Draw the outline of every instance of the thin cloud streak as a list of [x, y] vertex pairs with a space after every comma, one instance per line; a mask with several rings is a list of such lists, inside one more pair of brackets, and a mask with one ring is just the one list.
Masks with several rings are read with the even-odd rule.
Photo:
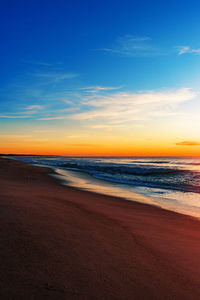
[[99, 92], [97, 91], [102, 91], [117, 90], [123, 88], [121, 87], [109, 87], [95, 86], [92, 86], [88, 87], [82, 88], [79, 90], [83, 90], [87, 92], [94, 93]]
[[155, 91], [143, 93], [117, 93], [105, 96], [97, 95], [89, 98], [83, 99], [82, 104], [89, 106], [89, 111], [83, 112], [69, 116], [71, 119], [78, 120], [94, 120], [98, 121], [102, 120], [111, 124], [121, 124], [136, 121], [140, 121], [150, 119], [162, 117], [170, 117], [180, 113], [180, 112], [174, 110], [178, 105], [184, 102], [194, 99], [196, 96], [195, 92], [187, 88], [185, 88], [174, 91], [157, 92]]
[[112, 54], [116, 54], [124, 56], [134, 57], [143, 56], [141, 57], [147, 56], [162, 55], [167, 54], [162, 50], [152, 44], [152, 39], [149, 37], [137, 37], [130, 35], [124, 35], [126, 36], [118, 37], [115, 42], [111, 47], [107, 47], [98, 49], [97, 50], [103, 51]]
[[37, 120], [45, 121], [52, 120], [61, 120], [65, 119], [69, 117], [69, 115], [65, 115], [63, 116], [59, 116], [49, 117], [45, 117], [37, 118]]
[[53, 81], [57, 82], [68, 79], [71, 79], [79, 76], [79, 74], [75, 73], [67, 73], [51, 72], [46, 72], [44, 73], [38, 73], [32, 74], [36, 77], [44, 78], [53, 80]]
[[48, 67], [52, 67], [53, 65], [53, 64], [45, 62], [39, 61], [25, 60], [23, 60], [23, 62], [28, 64], [41, 66]]
[[177, 48], [179, 49], [178, 54], [181, 55], [188, 53], [189, 54], [193, 54], [200, 55], [200, 48], [195, 49], [188, 46], [178, 46]]
[[24, 109], [29, 110], [36, 110], [34, 109], [40, 110], [44, 108], [44, 106], [38, 105], [32, 105], [27, 107]]
[[183, 141], [181, 142], [174, 143], [177, 145], [180, 146], [200, 146], [200, 142], [194, 141]]
[[[106, 94], [100, 90], [89, 96], [82, 94], [76, 95], [77, 98], [74, 102], [66, 103], [67, 107], [59, 110], [52, 111], [54, 115], [51, 114], [51, 111], [45, 112], [47, 114], [36, 118], [42, 121], [61, 120], [65, 119], [89, 123], [84, 125], [86, 125], [92, 128], [101, 128], [103, 123], [104, 127], [114, 126], [112, 127], [123, 126], [135, 126], [142, 121], [153, 120], [156, 118], [173, 118], [178, 116], [181, 117], [183, 113], [177, 109], [180, 104], [194, 99], [197, 95], [194, 91], [188, 88], [177, 89], [179, 90], [161, 92], [153, 91], [136, 93], [120, 92], [115, 92], [107, 91]], [[61, 114], [65, 112], [67, 114]]]
[[17, 116], [11, 115], [13, 116], [9, 115], [0, 115], [0, 118], [17, 119], [21, 118], [19, 119], [24, 118], [29, 118], [29, 116], [27, 115], [17, 115], [19, 116], [15, 115]]

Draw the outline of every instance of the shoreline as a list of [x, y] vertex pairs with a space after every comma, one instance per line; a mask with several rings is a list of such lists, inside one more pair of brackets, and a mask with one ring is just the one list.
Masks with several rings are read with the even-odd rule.
[[144, 185], [131, 185], [128, 183], [116, 181], [108, 178], [106, 179], [96, 176], [92, 173], [86, 170], [66, 168], [67, 167], [62, 168], [62, 164], [56, 166], [56, 163], [51, 164], [51, 160], [46, 163], [46, 156], [44, 161], [32, 159], [19, 159], [13, 156], [12, 159], [26, 162], [33, 165], [38, 166], [48, 167], [52, 169], [56, 172], [55, 177], [59, 177], [59, 182], [67, 186], [71, 186], [79, 189], [100, 194], [117, 197], [121, 199], [136, 202], [153, 205], [161, 208], [200, 219], [200, 194], [197, 190], [190, 192], [186, 189], [179, 189], [162, 187], [152, 187]]
[[48, 175], [51, 169], [44, 167], [38, 167], [14, 160], [0, 158], [0, 202], [1, 226], [0, 234], [2, 265], [0, 272], [0, 282], [2, 299], [76, 299], [200, 299], [199, 287], [200, 281], [200, 221], [194, 217], [177, 213], [154, 206], [126, 200], [82, 190], [60, 184], [58, 180]]

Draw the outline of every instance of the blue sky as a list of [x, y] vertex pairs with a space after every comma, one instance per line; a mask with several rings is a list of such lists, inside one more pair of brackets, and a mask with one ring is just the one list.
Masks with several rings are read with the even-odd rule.
[[[56, 132], [73, 132], [73, 136], [82, 142], [86, 140], [85, 135], [95, 134], [101, 138], [100, 128], [109, 128], [109, 134], [115, 136], [120, 133], [131, 140], [130, 129], [144, 127], [134, 131], [136, 136], [144, 135], [145, 129], [151, 125], [152, 136], [148, 135], [144, 138], [159, 139], [161, 135], [155, 128], [159, 124], [166, 133], [169, 122], [177, 128], [176, 134], [165, 136], [172, 143], [198, 139], [197, 131], [198, 127], [200, 68], [200, 3], [196, 1], [99, 1], [35, 0], [26, 1], [0, 1], [1, 46], [0, 65], [0, 134], [12, 151], [12, 142], [15, 137], [26, 139], [29, 131], [29, 140], [35, 140], [35, 145], [43, 138], [36, 133], [49, 131], [49, 140], [54, 140]], [[190, 129], [181, 131], [177, 122], [188, 125], [192, 117], [194, 133]]]

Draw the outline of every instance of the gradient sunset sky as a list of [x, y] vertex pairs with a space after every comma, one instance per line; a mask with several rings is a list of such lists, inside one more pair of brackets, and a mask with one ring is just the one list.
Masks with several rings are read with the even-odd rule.
[[162, 1], [92, 0], [88, 1], [48, 0], [1, 0], [0, 5], [1, 46], [0, 55], [0, 153], [83, 155], [200, 155], [200, 1]]

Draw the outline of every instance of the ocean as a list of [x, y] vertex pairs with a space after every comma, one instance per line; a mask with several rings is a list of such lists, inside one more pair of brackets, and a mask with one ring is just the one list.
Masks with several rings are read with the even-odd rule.
[[38, 165], [48, 166], [54, 169], [58, 177], [65, 184], [95, 192], [116, 196], [127, 199], [146, 203], [182, 213], [194, 216], [200, 217], [200, 157], [75, 157], [53, 156], [13, 156], [13, 158], [19, 160]]

